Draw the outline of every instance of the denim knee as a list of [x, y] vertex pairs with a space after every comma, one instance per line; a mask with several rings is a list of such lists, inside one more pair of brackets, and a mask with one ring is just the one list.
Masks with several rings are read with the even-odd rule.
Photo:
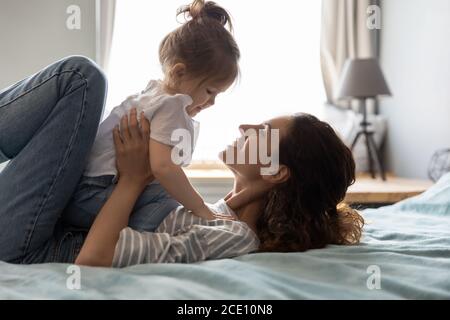
[[102, 102], [93, 105], [101, 106], [101, 110], [94, 110], [103, 116], [104, 108], [104, 103], [106, 100], [108, 85], [107, 77], [100, 67], [91, 59], [85, 56], [77, 55], [72, 55], [64, 58], [60, 60], [62, 70], [75, 70], [86, 80], [89, 85], [88, 94], [93, 98]]
[[76, 69], [80, 69], [87, 70], [91, 69], [95, 72], [98, 72], [103, 73], [100, 68], [96, 63], [96, 62], [91, 59], [88, 57], [80, 55], [70, 55], [60, 60], [63, 64], [75, 67]]
[[106, 90], [107, 86], [107, 78], [105, 74], [95, 61], [85, 56], [79, 55], [72, 55], [64, 58], [61, 61], [64, 66], [69, 66], [75, 69], [80, 71], [83, 75], [85, 77], [89, 79], [93, 79], [97, 85], [104, 88], [98, 88], [102, 91]]

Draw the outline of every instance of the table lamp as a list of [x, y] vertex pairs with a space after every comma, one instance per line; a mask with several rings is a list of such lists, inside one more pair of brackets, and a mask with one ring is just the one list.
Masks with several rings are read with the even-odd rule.
[[347, 59], [343, 67], [337, 88], [336, 95], [336, 99], [355, 99], [360, 100], [361, 111], [363, 115], [363, 119], [360, 124], [360, 128], [351, 145], [352, 152], [359, 138], [364, 136], [367, 150], [369, 168], [372, 178], [375, 178], [375, 172], [373, 164], [374, 158], [377, 164], [383, 180], [386, 180], [385, 172], [380, 155], [379, 151], [375, 143], [373, 136], [374, 132], [369, 130], [368, 127], [370, 124], [367, 120], [367, 99], [374, 99], [378, 96], [383, 95], [392, 95], [386, 82], [377, 59], [373, 58], [366, 59]]

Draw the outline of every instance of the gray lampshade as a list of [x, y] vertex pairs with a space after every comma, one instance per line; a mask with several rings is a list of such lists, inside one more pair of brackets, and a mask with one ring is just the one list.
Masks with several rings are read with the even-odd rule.
[[336, 92], [336, 98], [340, 99], [347, 98], [366, 98], [375, 97], [381, 95], [391, 95], [391, 93], [386, 82], [377, 59], [371, 58], [366, 59], [349, 59], [345, 62], [338, 85]]

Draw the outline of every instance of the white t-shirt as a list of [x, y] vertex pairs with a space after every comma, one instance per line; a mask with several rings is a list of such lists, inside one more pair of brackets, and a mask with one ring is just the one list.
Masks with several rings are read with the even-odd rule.
[[157, 141], [170, 146], [175, 146], [184, 139], [178, 135], [172, 139], [172, 135], [176, 129], [184, 129], [190, 140], [187, 146], [191, 148], [190, 152], [182, 154], [185, 158], [181, 165], [185, 166], [189, 164], [199, 133], [199, 123], [191, 118], [186, 111], [186, 107], [192, 104], [193, 100], [189, 95], [181, 94], [170, 95], [164, 92], [161, 80], [151, 80], [145, 89], [139, 93], [130, 96], [118, 106], [113, 109], [110, 114], [100, 125], [92, 148], [90, 153], [84, 175], [91, 177], [106, 175], [117, 175], [113, 134], [114, 127], [120, 123], [121, 118], [125, 115], [129, 115], [131, 108], [135, 107], [137, 109], [138, 121], [140, 121], [140, 114], [143, 110], [146, 117], [151, 123], [151, 130], [150, 137]]

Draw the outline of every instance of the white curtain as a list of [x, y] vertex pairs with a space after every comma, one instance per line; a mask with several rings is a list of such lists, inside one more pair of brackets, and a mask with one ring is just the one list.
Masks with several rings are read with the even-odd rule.
[[334, 105], [338, 105], [344, 107], [349, 107], [348, 102], [335, 101], [334, 96], [334, 91], [338, 81], [343, 64], [347, 58], [355, 58], [378, 57], [378, 44], [379, 30], [375, 29], [368, 29], [366, 22], [368, 17], [367, 8], [371, 5], [379, 5], [379, 0], [322, 0], [322, 17], [321, 40], [321, 61], [322, 75], [328, 103]]
[[97, 62], [107, 74], [109, 62], [113, 36], [114, 24], [115, 10], [116, 6], [116, 0], [96, 0], [96, 58]]

